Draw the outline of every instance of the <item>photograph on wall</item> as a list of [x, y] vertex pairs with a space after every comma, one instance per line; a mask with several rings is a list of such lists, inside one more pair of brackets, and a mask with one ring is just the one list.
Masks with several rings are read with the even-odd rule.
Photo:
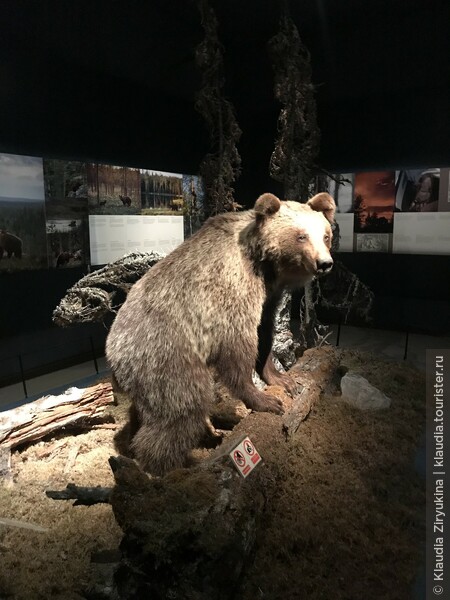
[[354, 174], [352, 173], [334, 174], [335, 180], [331, 177], [328, 178], [328, 191], [335, 201], [336, 205], [336, 213], [353, 213], [354, 189]]
[[141, 169], [141, 193], [142, 215], [184, 215], [185, 201], [183, 195], [183, 175], [172, 173], [147, 169]]
[[87, 219], [47, 219], [46, 225], [49, 267], [62, 268], [79, 266], [86, 263], [88, 245], [87, 240], [88, 232]]
[[[447, 188], [447, 205], [450, 205], [450, 176], [449, 178]], [[449, 173], [449, 170], [447, 170], [447, 173]], [[447, 209], [448, 211], [448, 208]]]
[[396, 210], [403, 212], [435, 212], [438, 210], [439, 198], [440, 176], [440, 169], [434, 168], [422, 169], [401, 170], [396, 172]]
[[450, 169], [445, 168], [440, 170], [440, 183], [439, 192], [438, 211], [443, 212], [450, 212]]
[[0, 269], [9, 271], [47, 267], [47, 248], [45, 228], [45, 204], [43, 166], [41, 158], [6, 154], [0, 154]]
[[86, 167], [85, 163], [77, 161], [69, 161], [54, 159], [44, 159], [43, 163], [44, 175], [45, 197], [45, 207], [47, 219], [78, 219], [87, 217], [87, 182]]
[[356, 235], [356, 252], [382, 252], [386, 253], [389, 252], [389, 248], [390, 234], [361, 233]]
[[185, 223], [185, 237], [188, 237], [197, 231], [201, 226], [204, 221], [204, 192], [202, 180], [200, 176], [192, 175], [183, 175], [182, 179], [183, 196]]
[[378, 172], [364, 172], [355, 174], [354, 187], [354, 219], [355, 233], [392, 233], [393, 227], [393, 218], [396, 198], [395, 191], [395, 171], [380, 171]]
[[141, 185], [140, 170], [135, 168], [94, 163], [88, 163], [86, 168], [87, 172], [88, 199], [89, 211], [90, 214], [120, 215], [137, 214], [141, 213]]

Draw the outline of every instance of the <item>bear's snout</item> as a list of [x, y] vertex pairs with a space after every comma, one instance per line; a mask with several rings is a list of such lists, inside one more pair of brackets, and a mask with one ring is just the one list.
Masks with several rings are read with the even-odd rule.
[[319, 273], [323, 274], [327, 273], [332, 270], [333, 265], [333, 261], [332, 259], [329, 259], [325, 260], [317, 260], [316, 263], [316, 268], [318, 272]]

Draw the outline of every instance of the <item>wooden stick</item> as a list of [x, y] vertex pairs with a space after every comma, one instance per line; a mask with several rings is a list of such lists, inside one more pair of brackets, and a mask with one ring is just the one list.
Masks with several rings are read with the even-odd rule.
[[6, 518], [0, 517], [0, 525], [31, 530], [38, 532], [48, 532], [49, 529], [33, 523], [25, 522], [13, 519]]
[[75, 499], [74, 506], [81, 505], [89, 506], [100, 503], [109, 503], [109, 499], [111, 494], [112, 488], [99, 486], [95, 487], [80, 487], [71, 483], [67, 485], [66, 490], [48, 490], [45, 492], [47, 497], [56, 500], [66, 500]]

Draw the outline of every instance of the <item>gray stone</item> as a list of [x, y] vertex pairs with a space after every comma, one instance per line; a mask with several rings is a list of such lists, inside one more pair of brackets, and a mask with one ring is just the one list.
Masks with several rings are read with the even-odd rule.
[[342, 400], [353, 407], [363, 410], [376, 410], [389, 408], [391, 404], [391, 399], [367, 381], [364, 377], [352, 372], [348, 372], [341, 380]]

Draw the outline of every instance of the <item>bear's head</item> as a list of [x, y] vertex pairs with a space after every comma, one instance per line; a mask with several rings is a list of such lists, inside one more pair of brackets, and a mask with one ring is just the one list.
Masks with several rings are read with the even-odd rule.
[[290, 201], [282, 201], [272, 194], [266, 193], [259, 197], [254, 206], [255, 221], [254, 230], [261, 259], [269, 262], [274, 266], [277, 277], [284, 285], [302, 286], [315, 277], [329, 272], [334, 264], [330, 254], [332, 235], [331, 225], [334, 221], [334, 216], [336, 207], [333, 199], [328, 193], [320, 193], [309, 200], [306, 204]]

